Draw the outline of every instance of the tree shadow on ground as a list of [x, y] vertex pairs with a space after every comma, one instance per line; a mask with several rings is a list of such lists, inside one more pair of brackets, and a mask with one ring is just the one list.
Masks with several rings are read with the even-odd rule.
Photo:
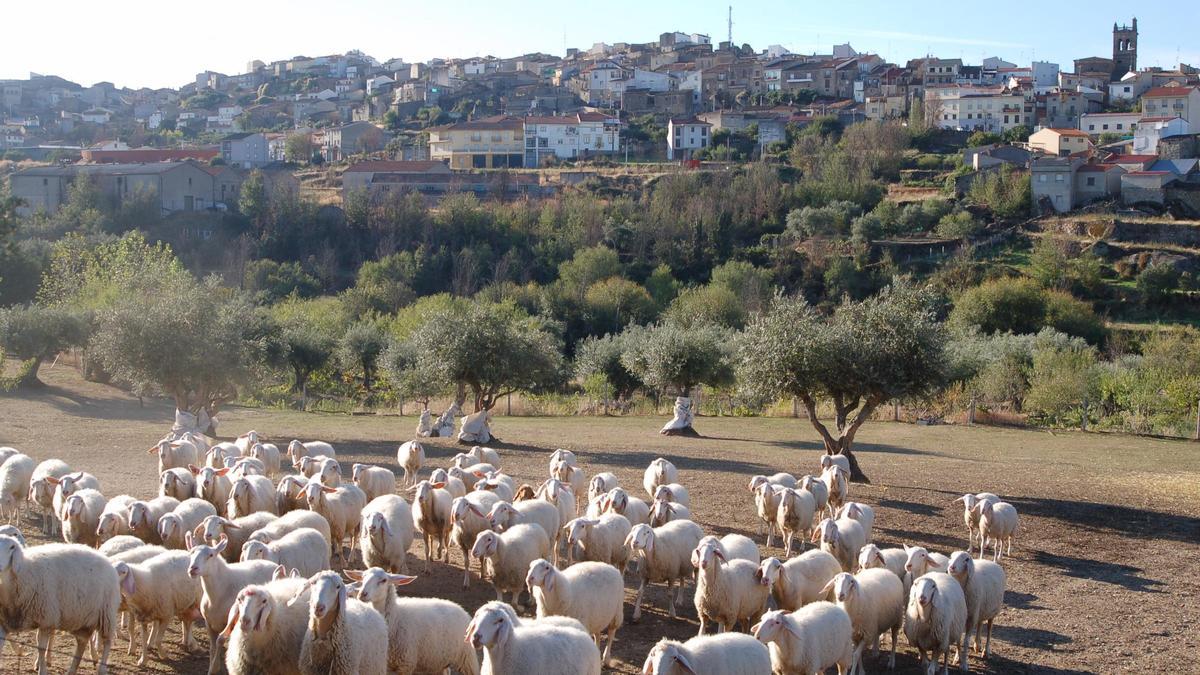
[[1116, 532], [1128, 537], [1143, 539], [1162, 539], [1196, 544], [1200, 539], [1200, 518], [1160, 512], [1119, 505], [1045, 498], [1023, 497], [1005, 497], [1007, 501], [1016, 507], [1021, 516], [1029, 515], [1060, 520], [1086, 530], [1102, 530]]
[[173, 407], [161, 400], [146, 398], [143, 406], [138, 406], [134, 399], [92, 397], [53, 385], [49, 384], [35, 388], [24, 389], [5, 395], [13, 398], [19, 398], [27, 402], [39, 402], [53, 407], [64, 414], [76, 417], [111, 420], [162, 422], [168, 429], [173, 422]]
[[[1023, 673], [1029, 675], [1093, 675], [1101, 671], [1080, 669], [1065, 668], [1020, 662], [1006, 658], [998, 654], [998, 649], [1002, 649], [1004, 645], [997, 645], [995, 641], [1000, 631], [1000, 625], [993, 630], [993, 641], [991, 658], [986, 661], [988, 671], [999, 673]], [[972, 665], [980, 663], [979, 659], [971, 658]]]
[[1038, 595], [1010, 590], [1005, 591], [1004, 602], [1005, 606], [1016, 609], [1027, 610], [1043, 610], [1048, 608], [1044, 606], [1033, 604], [1038, 599]]
[[904, 544], [911, 545], [926, 545], [935, 547], [939, 552], [947, 554], [951, 551], [965, 549], [965, 538], [951, 535], [904, 529], [884, 528], [876, 525], [874, 529], [875, 533], [883, 533], [887, 535], [888, 539], [875, 542], [882, 548], [893, 545], [898, 547]]
[[908, 512], [920, 516], [930, 517], [935, 516], [941, 513], [942, 509], [934, 505], [902, 501], [886, 498], [882, 498], [876, 502], [877, 507], [891, 508]]
[[1032, 556], [1035, 562], [1059, 569], [1062, 574], [1069, 577], [1093, 580], [1120, 586], [1132, 591], [1151, 593], [1163, 593], [1158, 587], [1165, 586], [1164, 582], [1140, 576], [1143, 570], [1134, 566], [1055, 554], [1035, 549]]

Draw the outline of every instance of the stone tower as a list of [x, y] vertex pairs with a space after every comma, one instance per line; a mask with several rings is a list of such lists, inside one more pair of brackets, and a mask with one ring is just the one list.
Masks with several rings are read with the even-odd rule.
[[1127, 72], [1136, 71], [1137, 65], [1137, 46], [1138, 32], [1136, 16], [1132, 21], [1132, 26], [1123, 25], [1119, 26], [1115, 23], [1113, 29], [1113, 69], [1111, 77], [1113, 81], [1120, 80]]

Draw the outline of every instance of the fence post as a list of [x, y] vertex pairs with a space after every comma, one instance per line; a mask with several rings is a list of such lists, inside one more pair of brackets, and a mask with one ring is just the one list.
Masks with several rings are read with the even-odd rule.
[[1198, 399], [1197, 403], [1196, 426], [1194, 436], [1194, 440], [1200, 441], [1200, 399]]
[[792, 397], [792, 418], [799, 418], [799, 405], [797, 397]]
[[971, 397], [969, 404], [967, 420], [968, 426], [972, 426], [975, 424], [976, 402], [976, 398], [974, 394]]
[[506, 395], [506, 416], [511, 416], [511, 392]]
[[899, 419], [899, 404], [898, 400], [893, 401], [893, 421], [898, 423]]
[[1088, 415], [1089, 403], [1086, 397], [1083, 400], [1083, 412], [1081, 428], [1085, 433], [1088, 429]]
[[609, 414], [609, 399], [610, 393], [609, 388], [609, 384], [610, 383], [606, 382], [603, 397], [603, 415], [606, 416]]

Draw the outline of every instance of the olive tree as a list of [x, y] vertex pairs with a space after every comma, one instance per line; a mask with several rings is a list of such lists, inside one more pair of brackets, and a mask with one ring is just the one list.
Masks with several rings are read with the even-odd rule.
[[600, 337], [585, 338], [577, 344], [574, 364], [576, 376], [585, 381], [597, 379], [611, 391], [611, 396], [616, 399], [628, 398], [643, 384], [621, 361], [626, 346], [625, 333]]
[[335, 340], [315, 325], [298, 321], [294, 324], [283, 326], [278, 334], [283, 361], [294, 375], [293, 390], [301, 394], [301, 410], [307, 407], [307, 384], [313, 373], [322, 368], [331, 360], [335, 346]]
[[[867, 300], [842, 302], [829, 316], [822, 315], [801, 298], [777, 296], [768, 311], [756, 318], [745, 330], [739, 345], [738, 380], [751, 397], [764, 402], [791, 395], [801, 401], [828, 454], [843, 454], [850, 462], [852, 479], [869, 483], [852, 450], [856, 433], [878, 407], [891, 400], [921, 397], [932, 393], [945, 384], [948, 374], [946, 350], [947, 333], [934, 314], [932, 293], [896, 280], [892, 285]], [[832, 429], [818, 418], [818, 403], [824, 399], [832, 405], [834, 417]]]
[[665, 322], [654, 326], [632, 328], [624, 334], [625, 350], [620, 360], [628, 370], [648, 386], [673, 392], [677, 395], [674, 418], [660, 431], [668, 435], [696, 435], [692, 422], [694, 415], [691, 398], [693, 389], [698, 385], [723, 386], [733, 382], [733, 372], [728, 351], [731, 334], [726, 329], [710, 324], [686, 327], [670, 322]]
[[456, 388], [459, 404], [465, 401], [467, 390], [471, 393], [475, 412], [489, 410], [503, 397], [515, 391], [537, 391], [561, 383], [563, 366], [560, 342], [540, 321], [511, 306], [477, 302], [465, 307], [449, 307], [432, 313], [409, 337], [409, 347], [415, 355], [414, 367]]
[[260, 366], [265, 364], [274, 331], [267, 319], [244, 295], [222, 288], [217, 278], [212, 277], [201, 283], [191, 279], [178, 280], [152, 292], [122, 297], [98, 312], [95, 331], [89, 344], [92, 355], [113, 379], [126, 384], [139, 395], [161, 392], [172, 397], [178, 410], [211, 419], [223, 404], [236, 397], [240, 385], [251, 382]]
[[380, 359], [381, 368], [387, 373], [393, 389], [400, 398], [401, 402], [408, 399], [420, 402], [423, 410], [428, 408], [431, 399], [448, 391], [449, 386], [434, 364], [423, 362], [413, 344], [407, 341], [392, 341], [384, 352]]
[[53, 357], [59, 352], [68, 348], [82, 345], [86, 340], [89, 327], [86, 317], [82, 314], [64, 309], [30, 306], [0, 309], [0, 348], [27, 360], [15, 384], [20, 387], [32, 387], [44, 384], [38, 379], [38, 370], [42, 362]]

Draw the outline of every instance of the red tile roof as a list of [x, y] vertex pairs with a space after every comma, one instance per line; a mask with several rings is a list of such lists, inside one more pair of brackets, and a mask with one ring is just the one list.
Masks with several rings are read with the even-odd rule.
[[1161, 86], [1151, 88], [1142, 94], [1142, 98], [1151, 97], [1171, 97], [1175, 96], [1184, 97], [1188, 96], [1191, 92], [1198, 88], [1194, 86]]
[[1080, 130], [1074, 129], [1058, 129], [1053, 128], [1048, 129], [1063, 136], [1088, 137], [1087, 133]]
[[1139, 119], [1139, 123], [1165, 122], [1176, 119], [1183, 119], [1180, 117], [1161, 117], [1144, 117]]
[[1138, 155], [1129, 154], [1125, 155], [1114, 155], [1109, 159], [1109, 163], [1117, 164], [1140, 163], [1155, 161], [1158, 159], [1158, 155]]
[[1124, 175], [1133, 176], [1148, 176], [1169, 175], [1173, 175], [1168, 171], [1132, 171]]
[[207, 161], [217, 156], [220, 152], [214, 148], [200, 148], [154, 149], [145, 149], [113, 150], [94, 150], [86, 149], [81, 152], [84, 162], [107, 164], [121, 164], [152, 163], [168, 161], [180, 161], [188, 159]]
[[1087, 164], [1082, 166], [1077, 170], [1080, 172], [1106, 172], [1118, 167], [1112, 164]]

